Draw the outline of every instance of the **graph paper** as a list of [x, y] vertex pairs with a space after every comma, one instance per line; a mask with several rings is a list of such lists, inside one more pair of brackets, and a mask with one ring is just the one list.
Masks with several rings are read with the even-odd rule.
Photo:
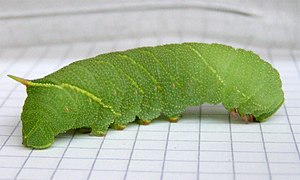
[[59, 135], [51, 148], [44, 150], [32, 150], [21, 145], [21, 132], [20, 115], [23, 103], [26, 96], [25, 87], [12, 81], [3, 75], [8, 73], [16, 74], [26, 78], [37, 78], [49, 73], [74, 60], [94, 55], [102, 51], [129, 48], [129, 44], [136, 46], [142, 45], [127, 41], [114, 44], [108, 43], [100, 43], [53, 46], [10, 49], [1, 53], [1, 66], [1, 78], [0, 141], [1, 145], [0, 154], [0, 170], [1, 178], [52, 178], [63, 179], [68, 178], [83, 179], [87, 178], [96, 179], [100, 177], [107, 179], [141, 179], [197, 179], [197, 177], [207, 179], [221, 177], [225, 179], [250, 179], [254, 178], [267, 179], [271, 176], [275, 179], [294, 178], [300, 177], [300, 160], [299, 147], [300, 143], [299, 98], [300, 83], [299, 64], [300, 52], [280, 51], [259, 51], [260, 55], [269, 59], [280, 72], [284, 84], [286, 102], [272, 118], [263, 123], [257, 123], [245, 124], [241, 121], [229, 119], [229, 115], [221, 105], [214, 106], [206, 105], [188, 108], [184, 113], [182, 119], [177, 123], [169, 123], [162, 117], [147, 126], [142, 126], [132, 123], [123, 131], [110, 130], [105, 137], [95, 137], [75, 132]]
[[[126, 180], [139, 179], [159, 180], [206, 179], [231, 179], [236, 180], [257, 179], [300, 179], [300, 51], [293, 42], [293, 37], [289, 40], [291, 44], [283, 42], [283, 48], [270, 40], [274, 38], [271, 29], [265, 28], [263, 23], [257, 20], [261, 28], [253, 29], [251, 37], [238, 41], [232, 41], [230, 37], [214, 38], [206, 36], [218, 26], [222, 31], [228, 26], [222, 25], [212, 26], [200, 32], [200, 36], [186, 32], [180, 31], [166, 35], [157, 31], [151, 31], [152, 35], [148, 37], [141, 37], [134, 34], [125, 38], [119, 38], [108, 40], [64, 42], [53, 43], [43, 39], [42, 45], [33, 44], [25, 45], [20, 42], [15, 46], [10, 46], [0, 50], [0, 179], [122, 179]], [[282, 79], [285, 96], [285, 103], [267, 122], [246, 124], [240, 120], [232, 120], [223, 106], [205, 104], [200, 106], [188, 107], [178, 123], [170, 123], [164, 117], [160, 117], [147, 126], [131, 123], [122, 131], [110, 130], [105, 137], [96, 137], [81, 133], [74, 130], [57, 136], [54, 145], [44, 150], [39, 150], [27, 148], [22, 145], [22, 125], [20, 119], [23, 104], [26, 97], [26, 88], [5, 76], [11, 74], [30, 79], [40, 78], [74, 61], [102, 53], [143, 46], [185, 42], [187, 41], [223, 43], [252, 50], [269, 62], [279, 71]], [[287, 38], [291, 35], [288, 30], [283, 28], [278, 34]], [[180, 16], [180, 23], [186, 27], [193, 26], [187, 21], [183, 22], [184, 18]], [[259, 35], [265, 36], [266, 40], [257, 41]], [[248, 28], [245, 23], [244, 29]]]

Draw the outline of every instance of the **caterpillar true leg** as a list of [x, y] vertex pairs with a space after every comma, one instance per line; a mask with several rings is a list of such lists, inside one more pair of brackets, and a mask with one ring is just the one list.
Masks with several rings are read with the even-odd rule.
[[236, 120], [241, 118], [244, 122], [248, 123], [253, 122], [255, 122], [255, 117], [252, 115], [244, 115], [241, 117], [240, 118], [240, 114], [239, 114], [237, 109], [236, 108], [232, 110], [231, 109], [230, 114], [231, 118], [236, 119]]
[[247, 123], [253, 122], [255, 119], [253, 115], [244, 115], [243, 117], [242, 115], [242, 120]]
[[240, 117], [238, 112], [237, 109], [234, 109], [230, 111], [230, 115], [232, 119], [239, 119]]

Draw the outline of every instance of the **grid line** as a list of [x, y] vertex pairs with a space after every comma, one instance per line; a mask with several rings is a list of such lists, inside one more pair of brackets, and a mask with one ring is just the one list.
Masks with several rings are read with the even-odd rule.
[[87, 178], [89, 180], [90, 179], [95, 166], [97, 159], [97, 158], [99, 155], [102, 148], [103, 144], [105, 140], [105, 136], [104, 135], [102, 142], [100, 144], [99, 149], [98, 149], [95, 157], [92, 165], [88, 175]]
[[198, 149], [197, 147], [198, 153], [198, 155], [197, 162], [198, 160], [197, 165], [197, 180], [201, 179], [200, 178], [200, 164], [201, 160], [200, 162], [201, 145], [201, 130], [202, 126], [201, 125], [202, 121], [201, 116], [202, 112], [200, 111], [202, 110], [200, 105], [199, 110], [199, 127], [198, 131], [199, 129], [198, 142]]
[[[290, 122], [289, 114], [288, 114], [286, 105], [284, 103], [283, 107], [284, 105], [285, 114], [286, 112], [288, 122], [290, 129], [290, 130], [292, 133], [293, 140], [295, 144], [295, 146], [297, 150], [299, 161], [300, 159], [300, 154], [298, 146], [296, 142], [296, 140], [294, 132], [292, 126]], [[300, 71], [299, 67], [296, 62], [296, 59], [292, 52], [290, 50], [290, 54], [293, 62], [296, 68], [299, 79], [300, 77]]]
[[261, 123], [259, 126], [261, 131], [261, 138], [263, 143], [263, 147], [265, 158], [267, 165], [268, 175], [270, 180], [272, 180], [272, 177], [269, 163], [268, 156], [266, 149], [264, 138], [263, 131], [261, 127]]
[[234, 152], [233, 141], [232, 135], [231, 122], [231, 118], [229, 114], [228, 116], [229, 126], [230, 138], [230, 142], [231, 146], [230, 147], [231, 153], [232, 163], [233, 179], [234, 180], [236, 179], [236, 175], [235, 164]]
[[[3, 107], [3, 106], [5, 103], [9, 98], [13, 92], [19, 85], [20, 84], [16, 84], [12, 89], [9, 94], [5, 97], [2, 103], [0, 104], [0, 108]], [[16, 130], [20, 123], [20, 120], [17, 125], [10, 134], [8, 138], [4, 141], [3, 145], [0, 148], [0, 152], [2, 149], [5, 145], [14, 132]], [[26, 50], [24, 48], [15, 59], [15, 60], [12, 61], [15, 62], [21, 59], [21, 58], [24, 54]], [[4, 75], [3, 74], [8, 72], [8, 69], [5, 70], [7, 71], [5, 71], [0, 75]]]
[[166, 141], [164, 149], [164, 152], [162, 165], [160, 179], [161, 180], [163, 179], [165, 168], [165, 163], [168, 150], [168, 146], [169, 138], [170, 134], [171, 122], [168, 123], [168, 128]]
[[67, 145], [67, 146], [64, 151], [58, 163], [51, 176], [51, 179], [54, 179], [55, 175], [57, 173], [57, 169], [58, 170], [61, 163], [66, 153], [67, 152], [70, 145], [75, 135], [75, 132], [77, 131], [75, 131], [72, 136]]
[[130, 165], [132, 158], [135, 148], [136, 142], [138, 135], [140, 127], [140, 125], [138, 125], [138, 128], [135, 136], [135, 140], [132, 146], [132, 147], [128, 161], [126, 168], [125, 174], [123, 179], [126, 180], [127, 178], [128, 173]]

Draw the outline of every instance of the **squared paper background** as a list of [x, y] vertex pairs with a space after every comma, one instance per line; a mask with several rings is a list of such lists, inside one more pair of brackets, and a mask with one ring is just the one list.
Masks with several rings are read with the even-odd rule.
[[[43, 3], [36, 1], [19, 2], [15, 1], [1, 2], [0, 15], [0, 179], [152, 179], [296, 179], [300, 179], [300, 60], [299, 37], [299, 1], [231, 1], [231, 3], [220, 1], [104, 1], [100, 3], [75, 1], [44, 1]], [[20, 115], [26, 95], [25, 87], [7, 78], [6, 74], [12, 74], [26, 78], [33, 79], [44, 76], [74, 61], [106, 52], [126, 49], [141, 46], [184, 42], [186, 41], [211, 42], [223, 43], [252, 50], [272, 64], [280, 72], [286, 99], [285, 103], [274, 116], [264, 123], [245, 124], [237, 120], [231, 120], [228, 114], [221, 105], [214, 106], [206, 104], [188, 108], [179, 123], [170, 123], [162, 117], [154, 121], [148, 126], [142, 126], [132, 123], [123, 131], [110, 130], [105, 137], [94, 137], [74, 131], [59, 135], [51, 148], [43, 150], [32, 150], [21, 145], [21, 128]]]

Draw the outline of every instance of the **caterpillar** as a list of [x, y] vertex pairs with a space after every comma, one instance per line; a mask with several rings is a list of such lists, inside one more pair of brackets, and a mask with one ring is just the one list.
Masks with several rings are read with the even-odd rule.
[[148, 124], [154, 119], [163, 114], [168, 117], [171, 122], [176, 122], [186, 107], [205, 103], [216, 104], [221, 103], [233, 117], [239, 117], [247, 122], [258, 121], [264, 121], [277, 111], [284, 102], [284, 97], [279, 72], [253, 52], [220, 44], [211, 44], [188, 42], [190, 43], [160, 45], [155, 47], [144, 47], [103, 54], [90, 58], [74, 62], [59, 70], [40, 79], [28, 80], [11, 75], [7, 76], [27, 86], [27, 95], [21, 116], [23, 145], [34, 148], [47, 148], [53, 144], [55, 136], [70, 129], [85, 128], [91, 129], [90, 135], [101, 136], [105, 135], [109, 127], [120, 130], [125, 128], [128, 123], [135, 121], [141, 124]]

